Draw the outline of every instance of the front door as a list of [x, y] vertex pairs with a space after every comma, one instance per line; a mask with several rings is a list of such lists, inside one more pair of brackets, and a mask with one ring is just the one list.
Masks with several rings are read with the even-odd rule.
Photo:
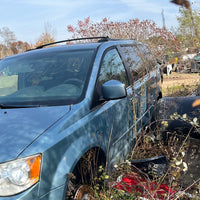
[[[104, 113], [106, 117], [106, 132], [104, 136], [107, 145], [108, 157], [108, 162], [112, 165], [125, 159], [127, 155], [130, 150], [131, 140], [131, 131], [129, 125], [130, 125], [129, 120], [129, 106], [130, 108], [129, 100], [128, 96], [121, 99], [111, 100], [107, 100], [102, 103], [101, 109], [104, 109]], [[123, 83], [126, 88], [129, 84], [127, 74], [122, 61], [119, 55], [117, 50], [114, 48], [106, 51], [103, 57], [101, 64], [100, 73], [99, 71], [98, 81], [100, 85], [110, 80], [118, 80]]]

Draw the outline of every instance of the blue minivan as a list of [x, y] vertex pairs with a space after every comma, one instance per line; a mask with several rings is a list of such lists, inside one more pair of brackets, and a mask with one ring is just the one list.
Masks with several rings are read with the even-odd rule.
[[[54, 45], [60, 42], [55, 42], [53, 47], [45, 48], [45, 45], [30, 51], [9, 57], [0, 60], [0, 171], [0, 200], [40, 200], [61, 200], [73, 198], [78, 199], [85, 199], [90, 182], [93, 178], [95, 166], [103, 165], [110, 169], [117, 163], [125, 160], [132, 148], [136, 137], [149, 122], [152, 116], [155, 102], [162, 97], [160, 68], [152, 54], [144, 44], [133, 40], [117, 40], [106, 38], [101, 38], [94, 42], [86, 42], [89, 38], [82, 38], [83, 43], [63, 45]], [[72, 40], [60, 41], [67, 42]]]

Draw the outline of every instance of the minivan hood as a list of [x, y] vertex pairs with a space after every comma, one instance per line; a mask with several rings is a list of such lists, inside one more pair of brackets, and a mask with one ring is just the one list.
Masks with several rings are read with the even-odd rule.
[[70, 106], [58, 106], [56, 107], [45, 107], [29, 108], [7, 109], [0, 109], [0, 163], [3, 162], [14, 159], [31, 143], [40, 135], [51, 126], [58, 120], [70, 111]]

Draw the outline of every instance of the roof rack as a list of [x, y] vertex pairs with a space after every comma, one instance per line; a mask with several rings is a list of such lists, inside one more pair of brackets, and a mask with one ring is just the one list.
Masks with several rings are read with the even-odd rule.
[[49, 43], [36, 47], [35, 49], [40, 49], [47, 46], [56, 44], [65, 42], [78, 41], [90, 39], [99, 39], [98, 42], [104, 42], [109, 40], [110, 39], [107, 35], [107, 37], [91, 37], [79, 38], [64, 40], [55, 42]]

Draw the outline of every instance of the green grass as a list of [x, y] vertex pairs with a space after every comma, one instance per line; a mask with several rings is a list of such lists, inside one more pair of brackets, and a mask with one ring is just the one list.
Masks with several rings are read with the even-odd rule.
[[196, 89], [200, 87], [199, 86], [198, 84], [196, 85], [178, 85], [165, 88], [162, 89], [163, 96], [167, 97], [171, 97], [186, 96], [192, 95]]

